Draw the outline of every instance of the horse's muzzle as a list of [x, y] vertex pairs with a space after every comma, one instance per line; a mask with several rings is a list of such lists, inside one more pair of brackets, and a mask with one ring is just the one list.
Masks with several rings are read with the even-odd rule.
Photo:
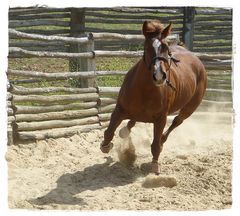
[[164, 72], [159, 72], [161, 73], [160, 77], [158, 74], [158, 77], [156, 72], [154, 72], [153, 75], [153, 80], [156, 86], [157, 85], [161, 85], [165, 83], [166, 77], [166, 73]]

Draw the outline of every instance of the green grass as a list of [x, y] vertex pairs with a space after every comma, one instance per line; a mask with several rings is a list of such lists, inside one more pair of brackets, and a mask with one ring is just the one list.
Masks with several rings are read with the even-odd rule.
[[[101, 58], [97, 59], [96, 63], [98, 72], [99, 71], [109, 71], [113, 70], [128, 71], [138, 60], [138, 58], [118, 58], [114, 57], [112, 58]], [[124, 78], [123, 76], [101, 76], [97, 78], [97, 84], [100, 86], [120, 86]]]
[[9, 68], [13, 69], [33, 71], [52, 72], [58, 72], [69, 71], [69, 65], [68, 59], [64, 59], [58, 58], [59, 59], [51, 58], [9, 58], [8, 61]]
[[[68, 63], [69, 63], [67, 59], [41, 58], [23, 58], [19, 59], [9, 59], [9, 68], [13, 69], [22, 70], [36, 71], [51, 72], [64, 72], [69, 71], [69, 67]], [[109, 71], [113, 70], [127, 71], [137, 62], [139, 58], [119, 58], [114, 57], [110, 58], [96, 58], [96, 71]], [[42, 78], [41, 82], [34, 83], [20, 84], [26, 87], [38, 87], [59, 86], [70, 86], [71, 81], [69, 80], [58, 81], [56, 80], [48, 81]], [[100, 86], [120, 86], [123, 80], [124, 76], [118, 76], [99, 76], [97, 79], [97, 84]], [[22, 77], [10, 77], [11, 80], [18, 79], [27, 79]]]

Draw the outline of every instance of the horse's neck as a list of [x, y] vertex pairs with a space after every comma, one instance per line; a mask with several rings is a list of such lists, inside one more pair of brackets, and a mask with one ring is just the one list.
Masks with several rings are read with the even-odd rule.
[[145, 61], [144, 58], [140, 59], [136, 66], [135, 71], [134, 69], [135, 77], [135, 81], [136, 81], [135, 85], [139, 85], [140, 87], [138, 91], [141, 91], [147, 89], [151, 89], [155, 86], [153, 82], [153, 78], [149, 69], [149, 66], [146, 61]]
[[142, 75], [146, 76], [150, 74], [150, 68], [149, 70], [150, 65], [149, 60], [147, 60], [144, 58], [143, 58], [139, 60], [138, 65], [138, 70]]

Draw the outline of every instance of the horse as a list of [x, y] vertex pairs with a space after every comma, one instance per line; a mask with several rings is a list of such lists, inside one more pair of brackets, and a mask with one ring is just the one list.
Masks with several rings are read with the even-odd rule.
[[[207, 77], [206, 71], [204, 65], [196, 55], [183, 46], [176, 43], [169, 44], [166, 37], [171, 34], [172, 28], [172, 22], [165, 27], [159, 20], [152, 21], [143, 21], [142, 31], [145, 39], [144, 44], [144, 53], [142, 57], [126, 74], [118, 95], [116, 106], [111, 115], [109, 126], [104, 132], [104, 139], [100, 146], [102, 153], [108, 153], [113, 147], [112, 139], [117, 128], [124, 119], [129, 119], [127, 125], [120, 130], [119, 134], [121, 138], [127, 137], [136, 122], [153, 123], [153, 140], [151, 146], [152, 159], [151, 166], [151, 172], [158, 174], [160, 173], [160, 168], [159, 157], [165, 143], [170, 133], [194, 112], [200, 104], [204, 95], [206, 89]], [[177, 112], [177, 114], [168, 129], [164, 132], [164, 130], [167, 120], [167, 116]]]

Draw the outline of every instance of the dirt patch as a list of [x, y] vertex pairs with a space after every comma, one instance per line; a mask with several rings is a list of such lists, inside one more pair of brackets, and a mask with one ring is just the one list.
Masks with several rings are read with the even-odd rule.
[[117, 132], [113, 141], [114, 147], [110, 153], [106, 155], [99, 150], [100, 143], [103, 138], [103, 131], [97, 130], [79, 135], [75, 135], [69, 138], [51, 139], [40, 141], [26, 145], [10, 146], [6, 155], [8, 163], [9, 193], [9, 208], [38, 209], [64, 209], [87, 210], [192, 210], [223, 209], [231, 207], [231, 175], [232, 153], [232, 127], [231, 122], [223, 121], [218, 122], [214, 120], [208, 121], [204, 119], [189, 118], [171, 134], [164, 147], [161, 157], [161, 176], [155, 176], [149, 173], [151, 159], [152, 125], [139, 123], [132, 130], [130, 138], [126, 139], [120, 139]]
[[159, 176], [152, 174], [154, 175], [151, 175], [147, 176], [142, 185], [142, 186], [147, 188], [162, 187], [167, 187], [171, 188], [175, 186], [177, 186], [177, 182], [175, 177], [163, 176]]

